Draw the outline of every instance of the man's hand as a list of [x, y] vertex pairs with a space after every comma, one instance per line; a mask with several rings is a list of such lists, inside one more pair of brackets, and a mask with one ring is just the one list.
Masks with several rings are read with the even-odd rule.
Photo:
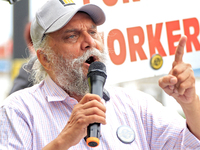
[[169, 95], [173, 96], [181, 106], [185, 114], [188, 129], [200, 140], [200, 128], [199, 130], [200, 124], [200, 101], [198, 95], [196, 94], [194, 73], [190, 64], [187, 64], [182, 61], [182, 59], [184, 51], [184, 47], [187, 39], [186, 36], [182, 36], [180, 40], [175, 54], [175, 59], [173, 63], [172, 68], [168, 75], [159, 79], [159, 84], [162, 89]]
[[106, 119], [105, 111], [106, 113], [106, 108], [101, 101], [101, 99], [98, 95], [92, 94], [86, 94], [81, 100], [78, 104], [76, 104], [69, 119], [67, 124], [62, 131], [55, 140], [48, 144], [44, 149], [52, 149], [56, 147], [56, 150], [63, 149], [67, 149], [77, 144], [86, 136], [87, 132], [87, 126], [92, 123], [100, 123], [105, 125], [106, 123]]
[[191, 65], [189, 64], [184, 63], [182, 59], [184, 52], [184, 48], [187, 39], [186, 36], [182, 36], [180, 40], [175, 54], [175, 59], [173, 63], [172, 68], [168, 75], [159, 79], [159, 86], [169, 95], [174, 97], [180, 105], [190, 103], [197, 98], [196, 92], [195, 89], [195, 79], [193, 71]]

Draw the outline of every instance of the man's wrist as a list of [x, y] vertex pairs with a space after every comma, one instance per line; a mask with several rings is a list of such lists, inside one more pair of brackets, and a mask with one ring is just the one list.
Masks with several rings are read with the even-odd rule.
[[58, 150], [62, 150], [65, 149], [66, 150], [70, 148], [71, 147], [68, 143], [67, 145], [67, 141], [64, 141], [62, 138], [58, 137], [44, 147], [42, 150], [56, 150], [54, 149]]

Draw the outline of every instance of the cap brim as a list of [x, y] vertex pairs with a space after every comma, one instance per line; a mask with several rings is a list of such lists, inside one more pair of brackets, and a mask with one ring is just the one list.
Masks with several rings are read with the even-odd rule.
[[75, 9], [70, 13], [64, 15], [57, 20], [46, 30], [44, 34], [47, 33], [55, 32], [56, 31], [60, 29], [66, 25], [78, 11], [81, 11], [87, 13], [92, 19], [96, 25], [100, 25], [104, 23], [105, 21], [105, 15], [102, 9], [99, 7], [95, 5], [91, 4], [86, 4], [88, 5], [85, 5], [77, 9]]

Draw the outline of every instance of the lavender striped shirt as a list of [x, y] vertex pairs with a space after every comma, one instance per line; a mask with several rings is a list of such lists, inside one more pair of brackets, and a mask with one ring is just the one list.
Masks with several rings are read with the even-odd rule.
[[[175, 112], [168, 110], [150, 96], [139, 91], [126, 92], [120, 88], [107, 88], [111, 97], [110, 101], [104, 103], [107, 109], [106, 114], [107, 125], [101, 125], [101, 134], [100, 145], [92, 150], [138, 150], [146, 150], [150, 149], [154, 150], [185, 149], [189, 150], [200, 149], [200, 141], [194, 136], [190, 132], [187, 128], [185, 120]], [[39, 150], [41, 149], [50, 142], [57, 137], [66, 124], [71, 114], [73, 107], [77, 104], [76, 100], [70, 97], [48, 77], [39, 84], [29, 88], [17, 92], [13, 94], [6, 99], [4, 104], [0, 109], [0, 150], [10, 150], [14, 149], [21, 150], [27, 149], [28, 150]], [[135, 133], [135, 140], [130, 144], [124, 144], [117, 138], [116, 131], [118, 127], [123, 125], [127, 125], [133, 129]], [[70, 148], [70, 150], [80, 150], [93, 149], [88, 147], [83, 139], [79, 144]]]

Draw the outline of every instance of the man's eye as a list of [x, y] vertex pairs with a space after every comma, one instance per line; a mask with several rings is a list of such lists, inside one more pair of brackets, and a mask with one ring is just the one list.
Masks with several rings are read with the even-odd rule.
[[75, 35], [70, 35], [68, 38], [70, 39], [75, 38]]
[[71, 43], [73, 43], [77, 41], [78, 37], [78, 35], [76, 34], [72, 34], [70, 35], [66, 35], [64, 38], [65, 41]]
[[95, 31], [91, 31], [90, 34], [93, 35], [97, 33]]

